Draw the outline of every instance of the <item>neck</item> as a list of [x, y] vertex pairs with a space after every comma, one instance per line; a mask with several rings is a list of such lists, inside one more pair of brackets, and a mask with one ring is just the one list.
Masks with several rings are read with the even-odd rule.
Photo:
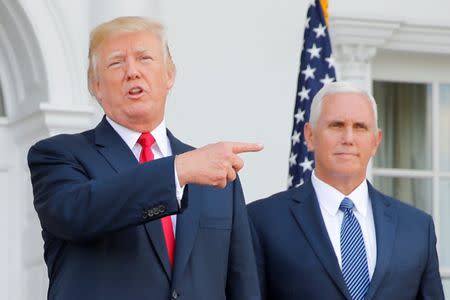
[[349, 195], [352, 192], [365, 180], [365, 176], [359, 176], [355, 178], [354, 176], [327, 176], [316, 169], [315, 174], [317, 178], [331, 186], [340, 192], [345, 195]]
[[115, 120], [112, 116], [108, 116], [111, 120], [120, 125], [133, 131], [138, 132], [151, 132], [161, 124], [164, 120], [164, 118], [160, 118], [156, 120], [150, 120], [152, 121], [146, 120], [141, 122], [138, 120]]

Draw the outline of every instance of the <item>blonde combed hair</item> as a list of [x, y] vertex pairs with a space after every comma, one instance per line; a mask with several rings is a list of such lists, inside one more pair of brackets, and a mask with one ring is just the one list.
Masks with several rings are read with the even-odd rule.
[[175, 67], [169, 49], [167, 40], [166, 31], [162, 23], [145, 17], [135, 16], [127, 16], [125, 17], [119, 17], [99, 25], [91, 31], [90, 35], [88, 59], [89, 63], [87, 74], [88, 78], [88, 88], [90, 93], [94, 96], [93, 87], [93, 83], [96, 78], [97, 50], [104, 41], [116, 35], [124, 33], [149, 32], [155, 35], [160, 39], [164, 49], [166, 63], [171, 70], [175, 72]]

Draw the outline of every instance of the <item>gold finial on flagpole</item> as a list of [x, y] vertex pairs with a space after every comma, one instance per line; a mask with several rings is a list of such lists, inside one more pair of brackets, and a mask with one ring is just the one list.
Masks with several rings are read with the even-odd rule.
[[328, 0], [320, 0], [320, 5], [321, 3], [322, 10], [326, 25], [328, 25], [328, 20], [329, 16], [328, 9]]

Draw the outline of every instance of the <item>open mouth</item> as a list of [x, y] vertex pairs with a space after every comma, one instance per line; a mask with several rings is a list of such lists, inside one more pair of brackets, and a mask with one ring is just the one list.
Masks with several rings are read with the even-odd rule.
[[128, 96], [134, 99], [138, 98], [144, 93], [144, 89], [143, 88], [139, 86], [135, 86], [128, 90]]
[[143, 89], [140, 87], [134, 87], [130, 89], [129, 88], [128, 94], [132, 96], [137, 96], [143, 93]]

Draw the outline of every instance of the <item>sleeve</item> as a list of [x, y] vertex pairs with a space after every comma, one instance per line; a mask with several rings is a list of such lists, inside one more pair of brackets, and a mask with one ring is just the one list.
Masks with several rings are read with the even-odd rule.
[[133, 167], [124, 172], [109, 175], [104, 178], [91, 178], [83, 165], [66, 146], [51, 139], [47, 139], [38, 143], [31, 148], [28, 154], [28, 162], [30, 170], [34, 196], [34, 205], [39, 217], [43, 229], [61, 239], [73, 241], [82, 241], [92, 239], [102, 235], [178, 212], [174, 174], [173, 170], [174, 157], [167, 157]]
[[436, 247], [436, 237], [434, 225], [433, 221], [431, 217], [429, 217], [429, 223], [428, 258], [427, 264], [424, 272], [422, 275], [419, 291], [417, 299], [432, 300], [445, 300], [443, 290], [442, 283], [439, 271], [439, 266]]
[[260, 300], [260, 294], [256, 267], [253, 248], [251, 240], [251, 236], [244, 198], [241, 185], [239, 179], [236, 179], [234, 183], [233, 196], [234, 208], [229, 257], [228, 272], [226, 288], [227, 299], [238, 300], [246, 299], [247, 300]]

